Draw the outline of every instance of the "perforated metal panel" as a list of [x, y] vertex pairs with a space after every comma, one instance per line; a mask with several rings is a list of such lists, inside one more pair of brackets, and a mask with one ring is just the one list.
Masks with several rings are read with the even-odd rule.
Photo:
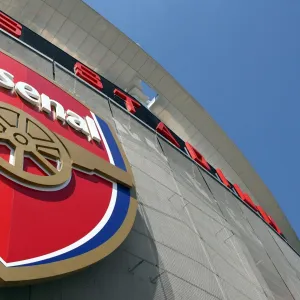
[[72, 96], [85, 105], [93, 112], [105, 120], [113, 126], [113, 121], [111, 117], [111, 114], [109, 106], [109, 101], [91, 88], [89, 88], [79, 79], [57, 64], [56, 63], [54, 67], [55, 75], [55, 83], [61, 87], [66, 91]]

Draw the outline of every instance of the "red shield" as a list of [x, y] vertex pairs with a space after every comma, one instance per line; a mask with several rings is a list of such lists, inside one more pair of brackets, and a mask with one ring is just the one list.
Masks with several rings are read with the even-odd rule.
[[[105, 122], [68, 94], [38, 74], [1, 52], [0, 57], [0, 68], [7, 76], [7, 72], [13, 75], [14, 88], [0, 87], [0, 189], [1, 193], [0, 210], [0, 259], [2, 263], [0, 270], [0, 277], [6, 282], [25, 281], [58, 275], [78, 269], [97, 261], [111, 252], [123, 241], [132, 226], [137, 204], [130, 197], [130, 188], [132, 184], [132, 175], [128, 163], [113, 131]], [[66, 112], [66, 122], [59, 120], [55, 114], [46, 112], [41, 105], [41, 94], [46, 95], [61, 105]], [[68, 111], [74, 112], [85, 121], [87, 116], [100, 138], [100, 142], [91, 138], [88, 133], [78, 129], [83, 123], [67, 120]], [[25, 83], [35, 89], [40, 94], [36, 104], [28, 102], [18, 89], [18, 82]], [[1, 83], [5, 82], [4, 76]]]

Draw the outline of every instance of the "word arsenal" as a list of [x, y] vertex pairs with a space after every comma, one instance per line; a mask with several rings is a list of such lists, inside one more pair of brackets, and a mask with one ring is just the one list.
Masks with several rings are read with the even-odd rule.
[[0, 69], [0, 87], [17, 93], [21, 98], [29, 103], [34, 106], [38, 107], [39, 110], [52, 115], [53, 120], [59, 119], [64, 125], [66, 123], [74, 129], [82, 133], [86, 136], [89, 141], [94, 140], [99, 143], [101, 139], [94, 121], [91, 117], [87, 116], [83, 118], [76, 113], [69, 109], [65, 111], [64, 107], [57, 101], [49, 98], [46, 94], [40, 94], [35, 88], [28, 84], [20, 81], [14, 84], [14, 76], [6, 70]]

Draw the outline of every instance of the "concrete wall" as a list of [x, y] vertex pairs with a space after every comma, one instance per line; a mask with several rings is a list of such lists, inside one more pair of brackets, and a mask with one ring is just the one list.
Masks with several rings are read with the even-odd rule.
[[[133, 170], [136, 183], [139, 208], [133, 230], [120, 248], [102, 261], [84, 270], [61, 279], [31, 286], [0, 289], [0, 299], [27, 300], [86, 300], [107, 299], [111, 300], [128, 299], [144, 300], [179, 299], [189, 300], [236, 299], [251, 299], [255, 300], [272, 299], [280, 300], [300, 299], [300, 257], [260, 219], [217, 181], [165, 141], [111, 102], [85, 86], [57, 65], [55, 71], [55, 82], [89, 107], [115, 127]], [[0, 49], [4, 50], [50, 79], [54, 80], [51, 62], [12, 40], [0, 34]]]

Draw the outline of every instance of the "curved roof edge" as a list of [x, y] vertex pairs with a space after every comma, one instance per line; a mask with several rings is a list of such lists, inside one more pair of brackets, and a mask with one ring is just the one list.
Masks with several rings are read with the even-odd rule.
[[139, 80], [144, 81], [159, 94], [159, 98], [151, 107], [151, 111], [183, 139], [189, 142], [202, 153], [211, 164], [222, 169], [224, 173], [231, 181], [239, 184], [244, 191], [249, 193], [256, 203], [260, 204], [275, 220], [281, 228], [290, 244], [300, 253], [300, 242], [295, 232], [270, 191], [243, 155], [225, 133], [196, 100], [159, 64], [138, 45], [81, 0], [26, 0], [17, 2], [13, 1], [0, 3], [0, 9], [8, 14], [85, 64], [114, 83], [130, 93], [139, 90]]

